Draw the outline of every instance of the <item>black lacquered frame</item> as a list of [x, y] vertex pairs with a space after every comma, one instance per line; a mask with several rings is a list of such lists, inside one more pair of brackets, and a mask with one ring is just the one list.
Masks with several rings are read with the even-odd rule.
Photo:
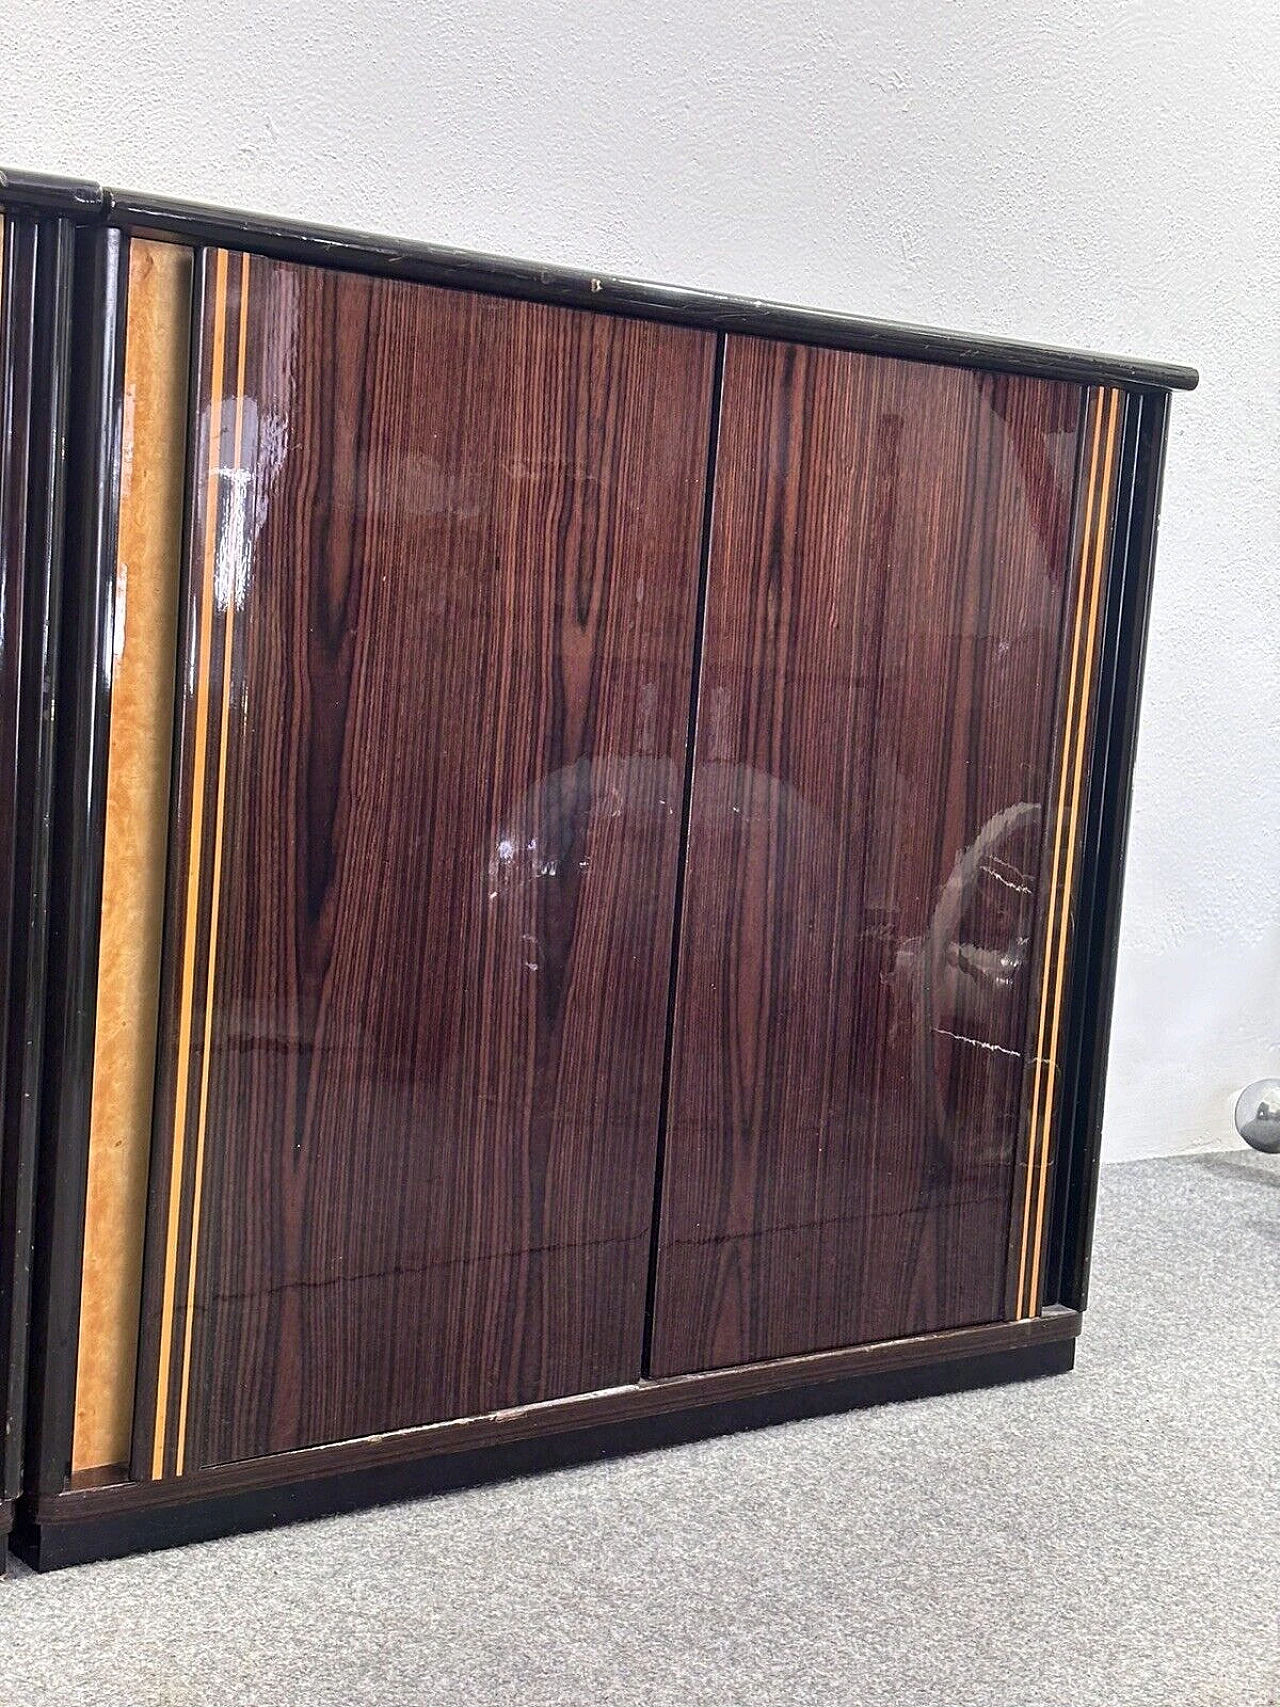
[[2, 782], [8, 819], [4, 849], [5, 958], [0, 973], [4, 1002], [3, 1121], [0, 1140], [0, 1389], [7, 1424], [0, 1462], [0, 1505], [15, 1498], [23, 1485], [24, 1426], [27, 1412], [30, 1307], [43, 1290], [33, 1273], [45, 1019], [58, 659], [62, 602], [74, 248], [74, 227], [38, 207], [7, 209], [4, 289], [4, 468], [0, 483], [5, 621], [1, 645], [6, 744]]
[[1096, 1196], [1132, 782], [1165, 453], [1169, 397], [1157, 391], [1131, 397], [1121, 452], [1121, 510], [1117, 517], [1108, 582], [1084, 843], [1072, 959], [1062, 1095], [1045, 1299], [1082, 1311], [1087, 1301], [1092, 1225]]
[[246, 249], [262, 255], [493, 294], [508, 295], [595, 311], [665, 320], [715, 331], [769, 337], [930, 362], [1031, 374], [1075, 382], [1161, 389], [1192, 389], [1199, 378], [1192, 368], [882, 321], [569, 270], [516, 259], [483, 255], [79, 183], [0, 171], [0, 203], [25, 194], [81, 220], [92, 220], [128, 231], [171, 238], [196, 247], [207, 245]]
[[26, 1458], [28, 1487], [54, 1487], [70, 1473], [80, 1303], [78, 1275], [84, 1232], [105, 825], [116, 550], [115, 521], [119, 477], [127, 246], [118, 231], [95, 226], [78, 234], [74, 274], [74, 320], [69, 361], [68, 504], [63, 573], [65, 606], [60, 637], [48, 926], [47, 1000], [39, 1124], [38, 1194], [31, 1329], [31, 1394]]

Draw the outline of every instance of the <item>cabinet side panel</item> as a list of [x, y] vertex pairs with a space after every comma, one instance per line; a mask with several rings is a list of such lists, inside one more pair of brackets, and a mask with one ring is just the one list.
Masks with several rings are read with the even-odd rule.
[[[10, 966], [21, 948], [21, 933], [13, 928], [21, 904], [15, 888], [19, 855], [18, 811], [22, 744], [21, 684], [30, 444], [35, 248], [34, 232], [0, 214], [0, 1017], [5, 1037], [20, 1015]], [[0, 1133], [0, 1432], [0, 1502], [19, 1492], [19, 1467], [26, 1353], [32, 1158], [25, 1152], [19, 1123], [6, 1114]], [[0, 1052], [0, 1092], [5, 1086], [7, 1063]], [[0, 1548], [8, 1524], [0, 1510]]]
[[45, 493], [50, 520], [44, 532], [49, 591], [26, 639], [33, 667], [31, 684], [47, 746], [32, 781], [30, 822], [48, 838], [31, 859], [31, 915], [24, 1104], [39, 1121], [37, 1207], [32, 1269], [31, 1408], [25, 1454], [27, 1495], [61, 1492], [71, 1467], [92, 1080], [109, 724], [128, 243], [117, 230], [86, 225], [67, 231], [54, 282], [50, 336], [51, 371], [56, 377], [44, 426], [54, 471]]
[[155, 1144], [173, 1187], [152, 1225], [146, 1284], [149, 1437], [135, 1449], [135, 1473], [151, 1477], [634, 1381], [640, 1365], [714, 349], [707, 334], [211, 251], [204, 258], [179, 766]]
[[1087, 826], [1081, 851], [1069, 988], [1069, 1014], [1064, 1023], [1061, 1051], [1064, 1065], [1053, 1142], [1053, 1221], [1047, 1232], [1041, 1301], [1084, 1309], [1102, 1127], [1102, 1116], [1119, 934], [1122, 883], [1144, 653], [1150, 603], [1169, 395], [1143, 392], [1126, 396], [1124, 438], [1115, 478], [1114, 516], [1087, 785]]
[[1029, 1008], [1046, 907], [1043, 853], [1054, 805], [1055, 708], [1074, 571], [1069, 544], [1083, 394], [1074, 386], [731, 337], [726, 357], [667, 1130], [651, 1373], [664, 1375], [994, 1320], [1003, 1316], [1010, 1208], [1025, 1122]]
[[191, 299], [192, 252], [177, 246], [134, 239], [129, 250], [121, 465], [103, 881], [72, 1472], [129, 1463], [155, 1061], [156, 1022], [168, 823], [177, 599], [182, 526]]

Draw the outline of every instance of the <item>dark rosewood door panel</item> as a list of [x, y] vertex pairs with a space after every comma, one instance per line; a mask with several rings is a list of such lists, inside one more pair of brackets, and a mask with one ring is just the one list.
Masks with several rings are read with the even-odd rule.
[[1075, 559], [1069, 547], [1084, 398], [1080, 387], [731, 337], [726, 354], [666, 1139], [651, 1374], [664, 1375], [986, 1321], [1003, 1317], [1013, 1180], [1023, 1155], [1035, 981], [1046, 913], [1045, 847], [1055, 807], [1058, 705]]
[[135, 1473], [150, 1477], [634, 1381], [640, 1368], [715, 341], [705, 333], [210, 251], [197, 266], [199, 367], [180, 682], [179, 765], [172, 844]]

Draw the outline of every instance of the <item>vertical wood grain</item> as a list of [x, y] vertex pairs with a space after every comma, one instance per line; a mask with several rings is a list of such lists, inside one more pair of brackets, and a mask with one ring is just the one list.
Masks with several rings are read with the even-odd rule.
[[1030, 991], [1047, 901], [1041, 854], [1051, 796], [1059, 665], [1073, 574], [1067, 549], [1082, 392], [1068, 385], [731, 337], [726, 358], [669, 1100], [651, 1373], [664, 1375], [993, 1320], [1003, 1315], [1010, 1208], [1026, 1113]]
[[159, 1475], [618, 1384], [639, 1371], [714, 339], [696, 332], [213, 252], [202, 261], [195, 491], [183, 612], [184, 683], [168, 926], [135, 1474]]
[[157, 1010], [168, 826], [177, 604], [181, 546], [191, 298], [191, 251], [177, 246], [134, 238], [129, 249], [123, 428], [101, 924], [72, 1472], [129, 1463], [155, 1063]]

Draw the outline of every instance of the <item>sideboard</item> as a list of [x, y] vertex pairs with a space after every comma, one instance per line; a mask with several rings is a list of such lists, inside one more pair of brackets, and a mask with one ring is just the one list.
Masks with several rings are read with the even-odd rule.
[[4, 272], [0, 308], [0, 990], [4, 1012], [0, 1371], [6, 1420], [0, 1531], [36, 1566], [55, 1566], [806, 1414], [1068, 1370], [1084, 1307], [1133, 753], [1170, 391], [1196, 384], [1192, 370], [942, 333], [480, 257], [25, 175], [0, 173]]

